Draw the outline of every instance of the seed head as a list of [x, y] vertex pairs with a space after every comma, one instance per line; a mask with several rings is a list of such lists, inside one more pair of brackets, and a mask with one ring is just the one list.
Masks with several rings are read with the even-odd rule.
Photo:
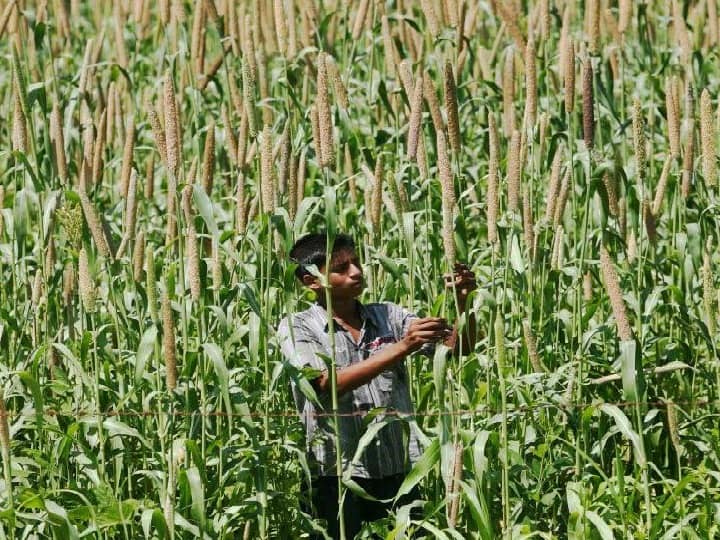
[[538, 354], [536, 340], [528, 320], [524, 318], [523, 323], [523, 332], [528, 352], [528, 358], [535, 373], [544, 373], [546, 370]]
[[568, 169], [563, 177], [561, 184], [557, 202], [556, 204], [553, 222], [555, 227], [559, 226], [563, 219], [565, 208], [569, 195], [571, 187], [571, 171]]
[[352, 38], [355, 43], [359, 39], [364, 27], [368, 8], [370, 4], [370, 0], [360, 0], [358, 4], [357, 3], [358, 8], [356, 13], [352, 30]]
[[450, 144], [453, 151], [459, 154], [460, 150], [460, 135], [458, 106], [457, 91], [453, 69], [451, 64], [448, 60], [445, 65], [444, 76], [445, 108], [446, 107], [448, 122], [448, 132]]
[[244, 173], [241, 169], [238, 173], [238, 181], [236, 190], [235, 205], [235, 224], [236, 231], [240, 234], [245, 234], [247, 222], [245, 187], [245, 178]]
[[188, 222], [186, 241], [186, 250], [188, 262], [187, 272], [192, 301], [198, 302], [201, 292], [200, 269], [200, 260], [197, 235], [193, 221]]
[[326, 167], [330, 166], [333, 160], [334, 148], [332, 117], [330, 105], [327, 71], [324, 52], [318, 55], [317, 70], [317, 101], [318, 124], [321, 147], [320, 159], [321, 166]]
[[62, 121], [62, 116], [57, 102], [55, 102], [52, 111], [50, 119], [50, 128], [51, 138], [54, 144], [56, 165], [59, 177], [62, 182], [66, 183], [68, 179], [67, 163], [66, 159]]
[[655, 196], [652, 207], [652, 214], [657, 217], [661, 211], [669, 176], [670, 168], [672, 164], [673, 157], [672, 155], [668, 155], [663, 166], [660, 178], [657, 185]]
[[273, 173], [272, 160], [272, 141], [271, 126], [267, 124], [263, 128], [261, 152], [261, 190], [263, 211], [267, 214], [273, 214], [275, 210], [274, 205], [274, 189], [275, 183]]
[[442, 195], [442, 233], [443, 245], [449, 270], [454, 268], [456, 260], [456, 254], [454, 238], [454, 216], [456, 201], [452, 171], [444, 133], [441, 131], [436, 134], [437, 142], [438, 169]]
[[559, 146], [556, 150], [551, 167], [550, 182], [548, 186], [546, 201], [545, 221], [549, 223], [554, 220], [555, 209], [561, 184], [562, 160], [562, 147]]
[[593, 147], [594, 133], [594, 126], [595, 122], [594, 115], [593, 72], [591, 61], [588, 57], [584, 62], [583, 69], [583, 133], [585, 145], [588, 150]]
[[649, 199], [645, 198], [642, 205], [643, 219], [648, 237], [650, 243], [654, 245], [657, 239], [656, 216], [652, 213], [651, 204]]
[[92, 276], [91, 275], [87, 252], [84, 247], [80, 249], [79, 260], [79, 269], [78, 274], [80, 295], [85, 311], [89, 313], [95, 312], [95, 308], [97, 293]]
[[568, 113], [572, 113], [574, 109], [575, 91], [575, 56], [574, 43], [572, 38], [568, 38], [566, 46], [565, 58], [564, 75], [565, 105], [565, 109]]
[[433, 123], [436, 132], [444, 130], [444, 123], [442, 117], [433, 82], [428, 72], [425, 72], [423, 79], [423, 96], [428, 106]]
[[81, 189], [78, 193], [86, 223], [90, 231], [98, 251], [101, 255], [112, 259], [112, 255], [108, 241], [105, 232], [105, 227], [101, 216], [96, 211], [86, 192]]
[[681, 192], [684, 198], [689, 197], [693, 174], [694, 152], [695, 154], [695, 135], [694, 131], [695, 125], [695, 120], [691, 118], [688, 122], [687, 136], [683, 158], [683, 164], [682, 179]]
[[521, 145], [521, 136], [519, 130], [514, 130], [512, 136], [509, 147], [508, 164], [508, 209], [516, 212], [519, 208], [519, 201], [521, 177], [521, 167], [522, 167], [520, 155]]
[[583, 279], [583, 297], [586, 302], [590, 302], [593, 297], [593, 289], [592, 276], [589, 271], [584, 274]]
[[496, 123], [494, 115], [490, 112], [488, 129], [489, 135], [489, 154], [488, 177], [487, 208], [488, 236], [488, 241], [492, 244], [498, 241], [497, 232], [497, 221], [499, 201], [498, 190], [499, 166], [499, 158], [498, 139]]
[[313, 144], [317, 161], [319, 165], [322, 159], [321, 156], [322, 151], [321, 144], [321, 140], [317, 107], [314, 104], [309, 110], [312, 131], [313, 139]]
[[606, 291], [610, 299], [611, 305], [617, 328], [618, 335], [622, 341], [632, 341], [634, 337], [628, 318], [624, 301], [622, 297], [622, 293], [618, 276], [610, 256], [606, 248], [601, 245], [600, 254], [600, 263], [603, 280], [605, 284]]
[[411, 106], [408, 131], [407, 156], [408, 159], [415, 159], [417, 154], [418, 142], [421, 131], [423, 100], [423, 76], [420, 72], [416, 78], [411, 101]]
[[564, 259], [564, 229], [562, 225], [558, 225], [556, 228], [553, 240], [553, 245], [550, 264], [552, 270], [558, 271], [562, 268]]
[[432, 0], [421, 0], [421, 9], [426, 21], [427, 27], [433, 39], [435, 39], [438, 35], [440, 30], [437, 16], [434, 3]]
[[632, 18], [632, 0], [619, 0], [619, 12], [618, 31], [622, 34], [624, 34], [629, 26], [630, 22]]
[[603, 176], [603, 184], [605, 188], [608, 199], [609, 209], [612, 216], [619, 217], [619, 205], [618, 201], [616, 183], [615, 179], [606, 172]]
[[386, 73], [391, 76], [394, 76], [395, 72], [395, 67], [400, 61], [399, 55], [394, 44], [389, 22], [387, 15], [382, 15], [381, 20], [381, 32], [383, 43]]
[[341, 76], [339, 69], [335, 60], [331, 55], [327, 54], [325, 57], [326, 67], [329, 78], [332, 80], [333, 84], [335, 98], [342, 108], [347, 110], [349, 108], [349, 104], [347, 90]]
[[255, 115], [255, 77], [249, 65], [248, 58], [253, 55], [250, 54], [243, 58], [242, 69], [243, 100], [244, 116], [247, 120], [249, 133], [251, 137], [255, 137], [257, 131]]
[[594, 55], [599, 54], [600, 30], [600, 0], [589, 0], [585, 5], [588, 12], [588, 29], [589, 33], [588, 40], [588, 48], [590, 53]]
[[148, 115], [153, 134], [158, 152], [163, 163], [168, 169], [169, 167], [167, 152], [167, 147], [164, 128], [161, 123], [157, 112], [154, 108], [150, 108]]
[[12, 147], [13, 151], [19, 151], [27, 155], [28, 147], [28, 138], [26, 120], [22, 105], [20, 93], [16, 90], [14, 93], [14, 104], [12, 128]]
[[64, 267], [63, 272], [63, 290], [62, 297], [64, 306], [69, 307], [71, 304], [75, 289], [75, 282], [76, 280], [74, 267], [71, 262], [67, 262]]
[[536, 57], [536, 46], [533, 33], [530, 30], [525, 53], [525, 75], [526, 97], [526, 103], [525, 116], [528, 128], [535, 126], [535, 121], [537, 114], [537, 80]]
[[412, 61], [407, 58], [401, 61], [398, 66], [398, 74], [408, 101], [412, 101], [413, 91], [414, 86], [412, 68]]
[[716, 141], [716, 135], [715, 126], [713, 120], [713, 112], [711, 100], [708, 90], [704, 89], [701, 95], [700, 106], [700, 117], [701, 123], [700, 127], [701, 131], [702, 165], [703, 175], [707, 186], [712, 187], [717, 184]]
[[644, 119], [639, 99], [636, 97], [633, 102], [633, 113], [632, 117], [633, 135], [634, 150], [636, 159], [638, 180], [641, 185], [646, 175], [646, 142], [644, 128]]
[[155, 155], [151, 152], [146, 162], [145, 174], [144, 197], [147, 201], [152, 201], [154, 197], [154, 187], [155, 165]]
[[135, 241], [133, 253], [133, 278], [136, 282], [140, 282], [142, 278], [143, 265], [144, 261], [145, 243], [145, 236], [144, 231], [141, 230], [138, 234]]
[[107, 109], [104, 109], [100, 117], [97, 134], [93, 144], [92, 171], [92, 184], [97, 185], [101, 183], [103, 174], [104, 165], [104, 157], [106, 142]]
[[670, 401], [666, 403], [668, 425], [671, 442], [676, 452], [679, 456], [683, 454], [683, 448], [681, 444], [679, 433], [676, 411], [676, 405]]
[[213, 184], [215, 161], [215, 123], [214, 119], [211, 119], [206, 136], [204, 147], [203, 162], [202, 185], [207, 195], [211, 195]]
[[130, 180], [130, 176], [133, 165], [133, 154], [135, 143], [135, 123], [133, 118], [130, 118], [128, 126], [126, 130], [126, 135], [124, 148], [120, 181], [120, 193], [123, 198], [127, 197], [128, 193], [128, 185]]
[[511, 137], [513, 132], [515, 123], [514, 116], [515, 86], [514, 74], [515, 70], [514, 65], [514, 51], [510, 46], [506, 51], [505, 55], [502, 79], [503, 113], [503, 130], [506, 137]]
[[167, 158], [167, 164], [171, 174], [176, 175], [178, 170], [180, 155], [180, 150], [179, 121], [174, 88], [172, 79], [169, 71], [165, 77], [163, 84], [164, 92], [165, 134]]
[[287, 14], [283, 0], [273, 0], [273, 8], [278, 49], [283, 56], [287, 56], [288, 35], [287, 18]]
[[703, 254], [702, 280], [703, 290], [703, 303], [706, 326], [710, 335], [714, 335], [715, 331], [716, 309], [716, 292], [714, 287], [710, 255], [706, 249]]
[[129, 241], [134, 237], [136, 220], [137, 194], [137, 174], [135, 169], [133, 168], [130, 175], [130, 179], [128, 185], [125, 214], [124, 234], [119, 248], [116, 253], [115, 258], [120, 259], [123, 255]]
[[638, 249], [637, 241], [635, 233], [632, 228], [627, 235], [626, 250], [626, 255], [628, 263], [632, 265], [635, 261], [637, 259]]
[[176, 357], [175, 330], [175, 325], [173, 312], [168, 291], [164, 291], [162, 297], [162, 311], [163, 333], [163, 355], [165, 360], [166, 374], [166, 385], [168, 392], [173, 392], [176, 387], [177, 378]]

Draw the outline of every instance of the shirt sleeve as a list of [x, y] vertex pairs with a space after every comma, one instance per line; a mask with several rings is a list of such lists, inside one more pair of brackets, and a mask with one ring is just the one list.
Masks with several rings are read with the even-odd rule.
[[309, 367], [323, 371], [328, 368], [318, 353], [324, 353], [324, 348], [318, 337], [311, 332], [303, 325], [294, 324], [291, 330], [288, 318], [284, 318], [281, 322], [278, 328], [278, 340], [283, 357], [292, 365], [298, 369]]
[[[398, 329], [398, 334], [397, 339], [402, 339], [407, 334], [410, 324], [415, 320], [419, 318], [416, 314], [396, 304], [389, 304], [393, 319]], [[427, 343], [420, 348], [417, 352], [423, 356], [432, 357], [435, 351], [435, 343]]]

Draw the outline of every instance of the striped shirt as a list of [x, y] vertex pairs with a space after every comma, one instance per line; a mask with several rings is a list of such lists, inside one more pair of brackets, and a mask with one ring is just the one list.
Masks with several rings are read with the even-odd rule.
[[[352, 467], [352, 476], [367, 478], [380, 478], [405, 473], [421, 454], [415, 424], [396, 420], [383, 427], [370, 442], [357, 460], [353, 461], [361, 437], [366, 431], [364, 413], [378, 407], [409, 414], [413, 412], [407, 370], [404, 362], [400, 361], [365, 384], [338, 397], [338, 412], [342, 414], [355, 413], [351, 416], [338, 416], [343, 472]], [[359, 342], [355, 342], [350, 333], [335, 323], [335, 358], [337, 369], [362, 361], [403, 337], [415, 315], [394, 303], [373, 303], [365, 305], [358, 303], [362, 326]], [[308, 367], [321, 371], [327, 370], [328, 366], [320, 355], [324, 355], [329, 359], [332, 355], [326, 310], [318, 303], [308, 309], [283, 319], [278, 327], [278, 337], [282, 352], [287, 361], [300, 370]], [[306, 429], [308, 452], [320, 475], [336, 475], [336, 460], [332, 416], [316, 416], [317, 412], [329, 414], [332, 410], [329, 392], [318, 396], [319, 408], [292, 382], [293, 394], [301, 419]], [[428, 355], [434, 347], [426, 346], [421, 352]], [[380, 422], [384, 416], [379, 415], [372, 422]]]

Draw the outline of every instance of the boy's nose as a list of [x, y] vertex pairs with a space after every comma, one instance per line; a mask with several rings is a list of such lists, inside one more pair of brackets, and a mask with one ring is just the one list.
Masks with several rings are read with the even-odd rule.
[[362, 276], [362, 269], [359, 265], [351, 264], [349, 268], [349, 274], [351, 277]]

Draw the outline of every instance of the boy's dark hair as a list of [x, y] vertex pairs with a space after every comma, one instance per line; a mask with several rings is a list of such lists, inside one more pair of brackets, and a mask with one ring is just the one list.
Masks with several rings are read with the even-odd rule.
[[[324, 230], [320, 232], [308, 234], [302, 237], [296, 241], [291, 250], [289, 255], [291, 260], [299, 265], [294, 273], [298, 279], [302, 280], [303, 276], [309, 274], [307, 267], [311, 265], [316, 265], [318, 269], [326, 264], [327, 234]], [[355, 243], [351, 236], [339, 232], [335, 237], [331, 253], [337, 253], [342, 251], [355, 249]]]

